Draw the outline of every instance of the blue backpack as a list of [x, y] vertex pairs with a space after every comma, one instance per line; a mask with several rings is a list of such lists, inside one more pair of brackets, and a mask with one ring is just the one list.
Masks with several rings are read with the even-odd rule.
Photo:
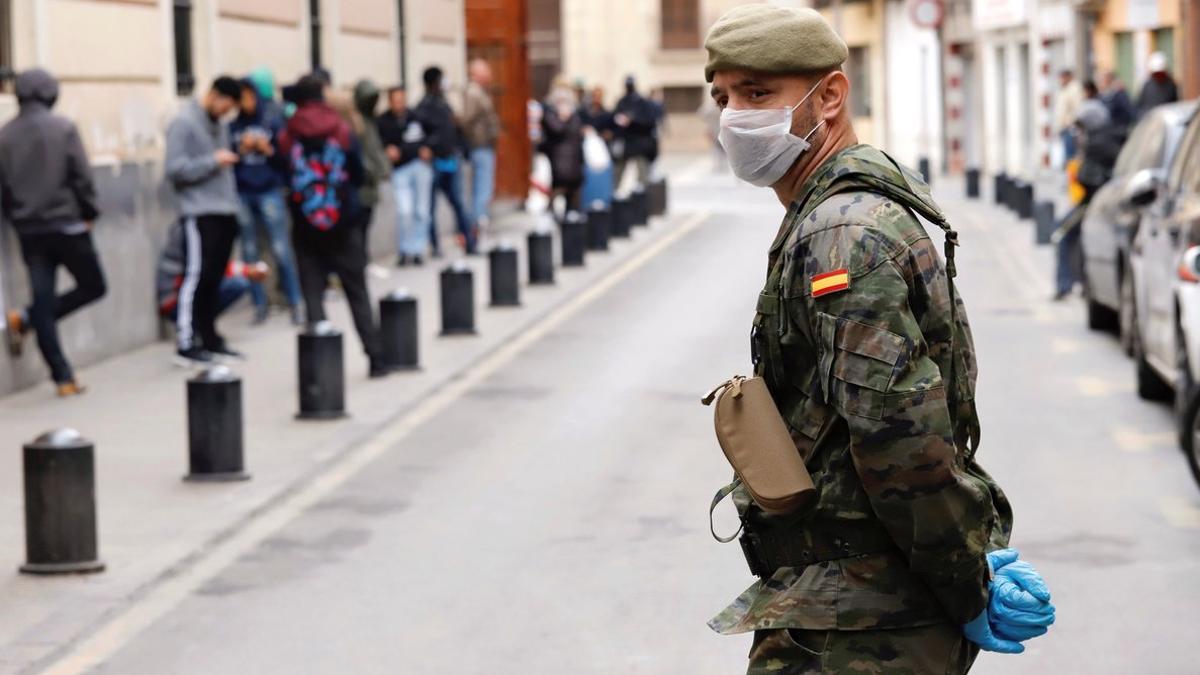
[[328, 232], [340, 223], [349, 178], [346, 169], [346, 151], [333, 137], [321, 140], [307, 140], [295, 143], [291, 150], [291, 197], [298, 207], [306, 222], [318, 231]]

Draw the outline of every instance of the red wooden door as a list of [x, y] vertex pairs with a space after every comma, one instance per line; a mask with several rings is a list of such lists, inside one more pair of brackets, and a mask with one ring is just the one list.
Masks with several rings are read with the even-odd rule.
[[530, 78], [526, 39], [527, 14], [524, 0], [465, 0], [465, 6], [468, 59], [483, 58], [491, 65], [493, 76], [492, 94], [502, 127], [497, 150], [496, 190], [498, 195], [523, 199], [527, 192], [531, 153], [526, 120], [526, 105], [530, 95]]

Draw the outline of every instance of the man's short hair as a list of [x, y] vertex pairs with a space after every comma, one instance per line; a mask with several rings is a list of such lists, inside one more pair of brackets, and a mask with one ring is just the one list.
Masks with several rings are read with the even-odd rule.
[[423, 83], [428, 87], [436, 86], [441, 84], [443, 76], [443, 72], [438, 66], [431, 66], [424, 71], [422, 77]]
[[218, 94], [232, 99], [236, 101], [240, 100], [243, 85], [239, 81], [228, 75], [219, 75], [213, 82], [211, 90]]
[[294, 93], [294, 97], [296, 105], [303, 105], [310, 102], [322, 101], [324, 98], [324, 92], [325, 84], [320, 77], [314, 74], [310, 74], [302, 77], [295, 86]]
[[1084, 93], [1090, 97], [1098, 95], [1099, 91], [1097, 84], [1094, 80], [1090, 79], [1084, 82], [1083, 87]]
[[389, 98], [396, 93], [406, 93], [406, 87], [402, 85], [395, 85], [387, 88], [387, 94]]

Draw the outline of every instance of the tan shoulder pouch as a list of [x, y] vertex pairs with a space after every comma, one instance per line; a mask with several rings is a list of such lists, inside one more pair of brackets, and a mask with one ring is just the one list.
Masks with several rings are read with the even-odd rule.
[[[714, 416], [716, 436], [726, 457], [736, 474], [736, 480], [718, 492], [713, 502], [713, 508], [739, 484], [744, 485], [756, 504], [766, 512], [772, 514], [791, 513], [808, 504], [816, 495], [812, 479], [763, 378], [736, 376], [717, 387], [701, 400], [704, 405], [715, 403]], [[730, 542], [737, 534], [727, 538], [717, 536], [714, 530], [714, 538]]]

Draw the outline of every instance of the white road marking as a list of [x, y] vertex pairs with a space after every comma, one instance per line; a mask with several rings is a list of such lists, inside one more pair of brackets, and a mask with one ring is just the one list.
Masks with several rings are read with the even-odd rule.
[[1112, 430], [1113, 439], [1118, 447], [1123, 451], [1133, 453], [1143, 453], [1157, 448], [1172, 447], [1176, 440], [1175, 434], [1171, 432], [1144, 432], [1132, 427], [1118, 427]]
[[1051, 349], [1054, 354], [1072, 354], [1080, 351], [1083, 347], [1083, 343], [1076, 340], [1061, 338], [1053, 338], [1051, 342]]
[[1122, 382], [1111, 379], [1093, 376], [1081, 376], [1073, 379], [1077, 390], [1081, 395], [1092, 397], [1106, 396], [1116, 393], [1130, 393], [1134, 391], [1133, 385], [1128, 382]]
[[1176, 528], [1193, 530], [1200, 529], [1200, 507], [1194, 501], [1178, 497], [1160, 498], [1159, 503], [1160, 512], [1169, 525]]
[[42, 672], [48, 675], [71, 675], [83, 673], [105, 661], [140, 633], [244, 554], [293, 520], [312, 505], [336, 489], [420, 426], [448, 407], [472, 388], [512, 361], [523, 351], [564, 323], [697, 227], [710, 214], [697, 211], [672, 231], [664, 235], [623, 263], [610, 274], [569, 300], [557, 310], [483, 359], [480, 363], [422, 401], [411, 412], [390, 425], [369, 441], [349, 452], [327, 471], [256, 516], [241, 529], [197, 555], [191, 564], [175, 572], [143, 597], [117, 613], [110, 621], [72, 648]]

